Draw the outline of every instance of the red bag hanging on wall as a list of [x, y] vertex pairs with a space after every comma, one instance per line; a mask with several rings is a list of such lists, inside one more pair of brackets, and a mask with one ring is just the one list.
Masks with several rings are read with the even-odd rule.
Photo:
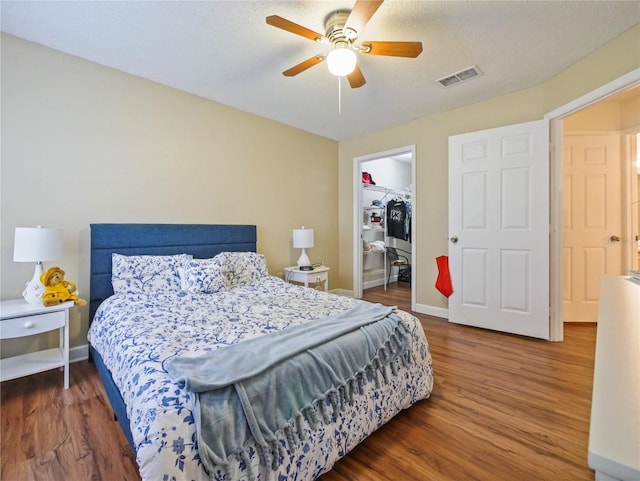
[[448, 263], [448, 256], [443, 255], [436, 258], [438, 269], [438, 276], [436, 281], [435, 286], [444, 296], [448, 298], [453, 292]]

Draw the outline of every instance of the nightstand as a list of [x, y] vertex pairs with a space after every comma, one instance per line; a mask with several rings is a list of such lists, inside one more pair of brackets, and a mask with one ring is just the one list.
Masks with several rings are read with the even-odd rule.
[[328, 291], [328, 273], [330, 269], [325, 266], [320, 266], [308, 271], [302, 271], [296, 266], [284, 268], [284, 277], [286, 282], [303, 282], [305, 287], [309, 287], [309, 283], [318, 283], [322, 282], [325, 291]]
[[69, 309], [74, 305], [74, 301], [68, 301], [56, 306], [49, 307], [29, 304], [23, 299], [3, 301], [0, 304], [0, 339], [4, 340], [29, 336], [59, 329], [59, 347], [16, 356], [0, 360], [0, 382], [60, 367], [64, 369], [64, 388], [68, 390], [69, 384]]

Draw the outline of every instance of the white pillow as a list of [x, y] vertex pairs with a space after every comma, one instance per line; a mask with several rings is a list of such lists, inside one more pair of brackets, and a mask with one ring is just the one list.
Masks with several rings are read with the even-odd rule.
[[193, 259], [186, 262], [184, 269], [184, 282], [186, 290], [194, 294], [203, 293], [208, 294], [218, 292], [224, 290], [227, 286], [226, 278], [222, 259], [217, 257], [206, 259]]
[[227, 287], [234, 287], [244, 285], [255, 280], [269, 275], [265, 256], [254, 252], [222, 252], [214, 257], [214, 259], [219, 258], [226, 274]]
[[112, 285], [115, 294], [151, 294], [181, 291], [181, 282], [179, 270], [193, 256], [186, 254], [181, 254], [169, 256], [140, 255], [129, 256], [113, 253], [112, 258]]

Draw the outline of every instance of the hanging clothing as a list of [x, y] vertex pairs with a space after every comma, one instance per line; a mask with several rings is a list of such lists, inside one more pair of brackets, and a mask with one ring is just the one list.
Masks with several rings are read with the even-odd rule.
[[408, 240], [407, 219], [407, 205], [402, 199], [393, 199], [387, 203], [386, 214], [387, 235], [403, 240]]
[[405, 225], [406, 240], [410, 243], [412, 238], [411, 225], [412, 205], [410, 201], [405, 201], [406, 212]]

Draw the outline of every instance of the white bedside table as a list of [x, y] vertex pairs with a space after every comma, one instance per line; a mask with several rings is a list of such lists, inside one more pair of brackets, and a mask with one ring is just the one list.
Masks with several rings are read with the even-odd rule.
[[4, 340], [29, 336], [59, 329], [60, 342], [59, 347], [16, 356], [0, 360], [0, 381], [5, 381], [60, 367], [64, 368], [64, 388], [68, 390], [69, 384], [69, 309], [74, 305], [74, 301], [68, 301], [57, 306], [47, 307], [29, 304], [23, 299], [0, 301], [0, 339]]
[[330, 269], [325, 266], [320, 266], [310, 271], [302, 271], [296, 266], [284, 268], [284, 279], [288, 282], [303, 282], [305, 287], [309, 287], [309, 283], [318, 283], [322, 282], [325, 291], [328, 291], [328, 273]]

